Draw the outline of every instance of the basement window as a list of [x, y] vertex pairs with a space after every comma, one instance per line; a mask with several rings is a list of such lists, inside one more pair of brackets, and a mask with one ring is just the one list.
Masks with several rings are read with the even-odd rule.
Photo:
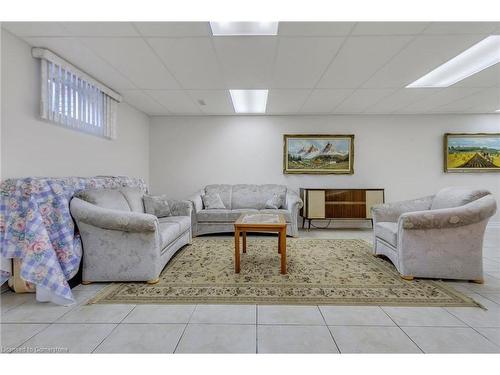
[[112, 90], [100, 83], [50, 51], [42, 48], [34, 48], [32, 52], [33, 56], [41, 59], [41, 102], [40, 106], [41, 118], [68, 128], [110, 139], [116, 139], [116, 119], [117, 105], [121, 100], [121, 96]]

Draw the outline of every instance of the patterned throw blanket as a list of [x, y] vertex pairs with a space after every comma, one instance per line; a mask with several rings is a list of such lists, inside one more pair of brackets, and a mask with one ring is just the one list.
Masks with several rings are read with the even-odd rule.
[[[77, 273], [82, 255], [82, 244], [69, 210], [69, 202], [76, 192], [90, 188], [138, 187], [146, 191], [147, 187], [142, 179], [125, 177], [105, 176], [99, 176], [88, 178], [76, 177], [7, 179], [0, 184], [0, 241], [1, 255], [2, 259], [15, 258], [21, 259], [20, 275], [22, 279], [35, 285], [37, 289], [37, 297], [39, 290], [50, 297], [43, 298], [61, 304], [73, 303], [74, 299], [67, 281]], [[3, 269], [0, 272], [0, 284], [4, 283], [11, 275], [9, 270]]]

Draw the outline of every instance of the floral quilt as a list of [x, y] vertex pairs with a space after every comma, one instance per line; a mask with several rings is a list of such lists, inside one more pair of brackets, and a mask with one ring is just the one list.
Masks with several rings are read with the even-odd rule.
[[[76, 177], [7, 179], [0, 184], [0, 237], [1, 257], [6, 258], [21, 258], [20, 277], [55, 296], [52, 300], [70, 303], [74, 301], [68, 282], [78, 271], [82, 255], [82, 244], [69, 210], [69, 202], [76, 192], [90, 188], [138, 187], [146, 191], [147, 187], [142, 179], [117, 176], [100, 176], [88, 178]], [[11, 276], [9, 271], [0, 270], [0, 285]]]

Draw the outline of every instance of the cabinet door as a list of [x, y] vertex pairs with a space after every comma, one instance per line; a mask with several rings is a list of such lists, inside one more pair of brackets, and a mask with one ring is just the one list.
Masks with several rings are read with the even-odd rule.
[[325, 218], [325, 191], [321, 190], [307, 190], [307, 218], [316, 218], [318, 219]]
[[372, 218], [371, 209], [371, 207], [375, 205], [384, 203], [384, 191], [382, 190], [370, 190], [366, 191], [366, 218]]

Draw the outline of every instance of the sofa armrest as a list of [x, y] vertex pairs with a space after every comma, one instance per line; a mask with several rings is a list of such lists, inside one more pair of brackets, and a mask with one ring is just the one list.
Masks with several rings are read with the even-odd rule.
[[194, 195], [187, 199], [192, 203], [194, 212], [195, 214], [203, 209], [203, 202], [201, 196], [202, 196], [201, 192], [199, 193]]
[[302, 208], [303, 204], [303, 202], [299, 195], [296, 193], [291, 191], [287, 191], [286, 196], [286, 206], [287, 210], [292, 212], [297, 211]]
[[116, 210], [103, 208], [85, 201], [78, 198], [72, 198], [70, 205], [71, 214], [77, 222], [82, 222], [99, 228], [129, 232], [155, 232], [158, 227], [158, 219], [153, 215], [141, 213]]
[[496, 201], [491, 194], [463, 206], [441, 209], [411, 212], [402, 214], [399, 219], [399, 228], [406, 230], [420, 230], [431, 229], [454, 228], [477, 223], [489, 218], [495, 214], [496, 210]]
[[191, 216], [192, 208], [192, 204], [190, 201], [168, 200], [168, 203], [171, 210], [172, 216]]
[[403, 214], [408, 212], [429, 210], [431, 206], [434, 196], [428, 196], [421, 198], [397, 202], [376, 205], [371, 208], [372, 216], [375, 222], [397, 222], [399, 217]]

